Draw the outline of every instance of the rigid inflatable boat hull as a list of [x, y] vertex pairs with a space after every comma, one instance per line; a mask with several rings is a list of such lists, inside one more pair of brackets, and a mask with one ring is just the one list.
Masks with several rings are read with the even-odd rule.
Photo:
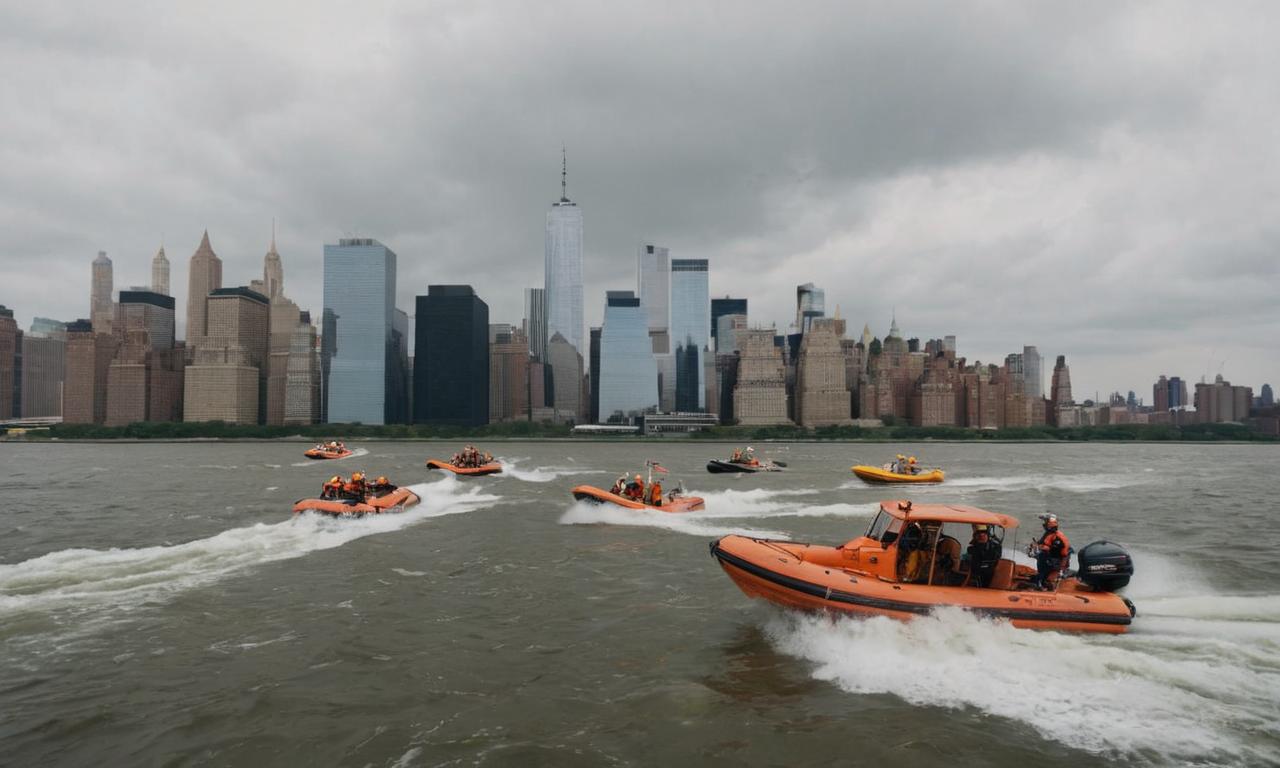
[[313, 512], [334, 517], [354, 517], [401, 512], [418, 504], [420, 500], [417, 495], [405, 488], [401, 487], [381, 496], [369, 497], [361, 502], [350, 499], [300, 499], [293, 507], [294, 514]]
[[858, 465], [851, 468], [852, 472], [865, 482], [873, 484], [918, 483], [930, 484], [944, 482], [944, 471], [936, 469], [918, 474], [900, 474], [878, 467], [863, 465]]
[[481, 476], [501, 473], [502, 465], [496, 461], [485, 464], [478, 467], [459, 467], [448, 462], [429, 458], [426, 463], [427, 468], [447, 471], [462, 476]]
[[591, 486], [581, 485], [571, 489], [575, 500], [604, 504], [612, 504], [623, 508], [635, 510], [646, 510], [673, 513], [680, 513], [700, 510], [704, 509], [704, 500], [699, 497], [678, 497], [658, 506], [649, 505]]
[[885, 616], [906, 621], [941, 606], [958, 607], [982, 616], [1003, 619], [1020, 628], [1119, 634], [1126, 632], [1134, 613], [1129, 603], [1114, 593], [1092, 591], [1075, 580], [1066, 579], [1056, 592], [958, 586], [936, 586], [887, 581], [862, 571], [838, 567], [842, 555], [838, 548], [752, 538], [732, 535], [711, 543], [711, 552], [726, 573], [745, 594], [796, 610], [868, 616]]
[[707, 465], [707, 471], [711, 473], [751, 473], [777, 471], [781, 471], [781, 467], [775, 464], [769, 463], [760, 463], [752, 465], [719, 460], [710, 460]]
[[307, 459], [322, 460], [331, 460], [342, 459], [352, 455], [353, 451], [346, 449], [337, 452], [321, 451], [313, 448], [306, 451], [304, 455]]

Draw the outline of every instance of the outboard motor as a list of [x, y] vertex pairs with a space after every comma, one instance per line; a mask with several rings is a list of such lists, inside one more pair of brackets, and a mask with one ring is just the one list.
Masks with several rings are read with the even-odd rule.
[[1113, 592], [1125, 587], [1129, 582], [1134, 570], [1131, 556], [1118, 544], [1104, 540], [1091, 543], [1077, 552], [1078, 567], [1077, 578], [1094, 590]]

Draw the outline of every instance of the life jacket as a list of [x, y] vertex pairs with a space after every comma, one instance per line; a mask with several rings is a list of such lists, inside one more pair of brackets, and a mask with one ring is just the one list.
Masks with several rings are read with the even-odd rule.
[[1045, 533], [1045, 534], [1039, 541], [1039, 547], [1040, 551], [1049, 556], [1058, 558], [1065, 557], [1069, 551], [1069, 541], [1059, 530], [1055, 529]]
[[649, 500], [651, 505], [658, 506], [662, 505], [662, 489], [660, 483], [655, 482], [650, 486], [649, 493]]

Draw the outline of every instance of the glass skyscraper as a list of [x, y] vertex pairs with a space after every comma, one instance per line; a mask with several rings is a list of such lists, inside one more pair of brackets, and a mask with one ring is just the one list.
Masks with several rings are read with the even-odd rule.
[[593, 402], [598, 394], [597, 420], [602, 423], [616, 417], [629, 418], [644, 412], [656, 410], [658, 406], [657, 372], [648, 330], [647, 315], [638, 298], [630, 291], [608, 291], [600, 342], [599, 383], [593, 382]]
[[719, 318], [728, 315], [739, 315], [746, 316], [748, 310], [747, 299], [739, 299], [727, 297], [712, 299], [710, 303], [711, 333], [717, 351], [723, 351], [719, 336]]
[[[710, 343], [710, 315], [707, 259], [671, 259], [671, 337], [676, 356], [676, 411], [697, 411], [705, 409], [704, 353]], [[696, 371], [687, 371], [688, 366], [694, 367]]]
[[528, 341], [530, 355], [540, 361], [545, 362], [548, 342], [545, 306], [545, 288], [526, 288], [524, 293], [525, 299], [525, 331]]
[[797, 286], [797, 308], [796, 325], [797, 333], [802, 335], [810, 328], [814, 319], [825, 317], [825, 293], [823, 289], [816, 288], [812, 282]]
[[567, 189], [564, 175], [562, 170], [562, 196], [547, 213], [545, 240], [545, 298], [546, 326], [545, 337], [548, 341], [558, 331], [580, 354], [584, 348], [583, 281], [583, 215], [581, 209], [567, 198]]
[[324, 245], [324, 267], [322, 364], [326, 421], [332, 423], [384, 424], [393, 422], [404, 413], [404, 404], [396, 399], [405, 387], [394, 379], [400, 374], [399, 351], [395, 337], [396, 254], [374, 239], [341, 239], [338, 245]]
[[669, 249], [645, 243], [638, 248], [637, 270], [639, 298], [647, 313], [649, 332], [653, 341], [653, 353], [658, 354], [671, 353], [670, 324], [670, 288], [671, 282]]

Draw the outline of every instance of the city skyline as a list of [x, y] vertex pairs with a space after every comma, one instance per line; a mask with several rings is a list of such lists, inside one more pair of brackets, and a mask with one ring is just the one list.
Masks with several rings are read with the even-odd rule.
[[[94, 12], [54, 25], [41, 7], [6, 10], [15, 97], [34, 106], [0, 128], [0, 138], [20, 156], [0, 188], [0, 209], [11, 237], [0, 254], [1, 298], [25, 329], [36, 315], [70, 321], [86, 316], [87, 266], [101, 249], [113, 260], [115, 288], [150, 284], [150, 260], [162, 245], [171, 259], [180, 337], [184, 337], [188, 259], [207, 226], [231, 286], [258, 272], [274, 216], [293, 300], [319, 315], [322, 245], [353, 235], [379, 239], [402, 256], [396, 306], [407, 309], [429, 283], [472, 284], [502, 322], [518, 323], [523, 289], [543, 283], [539, 235], [558, 188], [562, 144], [573, 161], [574, 200], [585, 212], [583, 324], [600, 325], [605, 291], [630, 288], [637, 246], [661, 242], [674, 258], [708, 258], [711, 295], [749, 298], [752, 324], [790, 330], [795, 286], [811, 281], [825, 291], [826, 307], [883, 338], [894, 309], [906, 336], [957, 335], [968, 358], [994, 363], [1026, 345], [1070, 359], [1079, 399], [1130, 389], [1147, 396], [1158, 374], [1258, 385], [1278, 380], [1280, 320], [1267, 290], [1279, 275], [1270, 217], [1278, 191], [1277, 152], [1265, 130], [1273, 68], [1262, 25], [1230, 20], [1241, 9], [1124, 9], [1091, 15], [1050, 8], [1004, 15], [960, 41], [945, 34], [965, 11], [880, 11], [873, 20], [838, 5], [798, 20], [802, 35], [773, 39], [779, 16], [767, 10], [713, 21], [740, 39], [732, 46], [692, 15], [606, 17], [602, 9], [578, 8], [574, 28], [524, 36], [494, 34], [502, 20], [482, 13], [445, 46], [422, 46], [440, 21], [414, 9], [360, 9], [362, 20], [268, 9], [254, 31], [217, 12], [160, 40], [140, 40], [124, 31], [146, 15], [125, 5], [101, 31]], [[361, 29], [349, 44], [382, 55], [316, 87], [333, 68], [299, 42], [338, 27]], [[403, 128], [367, 136], [360, 111], [342, 112], [333, 105], [354, 93], [404, 118]], [[480, 62], [500, 49], [541, 64], [509, 82], [496, 82]], [[629, 62], [627, 41], [662, 39], [673, 53], [670, 62]], [[85, 104], [84, 117], [71, 122], [34, 93], [54, 89]], [[439, 55], [454, 63], [460, 50], [473, 51], [433, 86], [414, 76]], [[241, 60], [275, 62], [255, 89], [245, 88]], [[148, 100], [147, 122], [107, 106], [118, 99]], [[531, 123], [493, 119], [496, 104], [546, 116]], [[445, 116], [432, 108], [456, 93], [477, 94]], [[775, 53], [766, 71], [748, 57], [766, 39]], [[915, 74], [899, 67], [902, 46], [925, 59]], [[236, 39], [237, 54], [218, 53], [204, 41]], [[714, 61], [731, 62], [743, 76], [722, 80]], [[102, 32], [92, 50], [79, 49], [86, 29]], [[550, 14], [527, 19], [534, 32], [553, 25]], [[652, 115], [639, 131], [634, 105]], [[1137, 43], [1127, 32], [1140, 27], [1150, 32]]]

